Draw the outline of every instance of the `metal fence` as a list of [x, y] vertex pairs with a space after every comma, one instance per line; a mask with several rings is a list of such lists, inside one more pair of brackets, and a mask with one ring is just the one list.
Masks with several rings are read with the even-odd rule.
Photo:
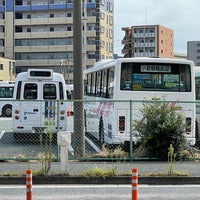
[[[66, 101], [66, 109], [63, 111], [59, 106], [64, 103], [57, 101], [40, 101], [39, 106], [33, 101], [11, 101], [12, 107], [12, 117], [4, 115], [0, 117], [0, 160], [38, 160], [43, 159], [46, 155], [51, 155], [54, 160], [59, 160], [60, 156], [60, 145], [57, 140], [58, 135], [67, 133], [71, 135], [71, 144], [68, 145], [69, 159], [73, 160], [123, 160], [146, 159], [160, 159], [158, 158], [149, 156], [141, 146], [141, 135], [136, 126], [141, 123], [145, 124], [147, 119], [144, 118], [143, 107], [157, 103], [158, 101], [131, 101]], [[184, 123], [186, 123], [186, 135], [191, 143], [191, 137], [195, 137], [197, 141], [193, 147], [189, 145], [183, 149], [184, 158], [189, 159], [199, 159], [199, 149], [198, 112], [196, 108], [197, 102], [165, 102], [167, 108], [176, 107], [175, 112], [182, 113]], [[153, 111], [151, 118], [158, 118]], [[151, 131], [155, 129], [152, 123]], [[162, 109], [161, 104], [156, 106]], [[188, 134], [191, 131], [193, 135]], [[196, 122], [194, 124], [192, 118]]]

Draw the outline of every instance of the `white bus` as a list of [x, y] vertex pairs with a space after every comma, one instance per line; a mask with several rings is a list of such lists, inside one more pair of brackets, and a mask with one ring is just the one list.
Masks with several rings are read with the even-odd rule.
[[28, 69], [28, 71], [20, 73], [17, 75], [15, 83], [13, 99], [16, 100], [13, 106], [12, 122], [12, 126], [15, 138], [16, 140], [18, 135], [22, 134], [35, 133], [43, 133], [49, 124], [50, 122], [52, 126], [52, 133], [56, 133], [59, 131], [65, 131], [66, 129], [67, 108], [65, 100], [67, 99], [66, 95], [65, 82], [63, 77], [61, 74], [53, 72], [53, 70], [49, 69]]
[[5, 81], [0, 81], [0, 116], [5, 117], [11, 117], [12, 115], [12, 105], [13, 101], [12, 100], [13, 98], [14, 84], [13, 82]]
[[[190, 145], [195, 145], [195, 104], [181, 104], [181, 101], [195, 101], [194, 65], [191, 61], [162, 58], [121, 58], [114, 60], [103, 60], [98, 62], [92, 67], [84, 71], [86, 78], [85, 97], [86, 101], [85, 105], [86, 133], [96, 138], [100, 143], [129, 145], [131, 132], [133, 133], [132, 143], [137, 143], [139, 139], [138, 134], [130, 125], [130, 116], [132, 113], [134, 117], [139, 118], [139, 110], [142, 106], [142, 100], [152, 100], [156, 98], [162, 100], [163, 98], [167, 101], [177, 101], [182, 111], [186, 117], [187, 128], [185, 135]], [[135, 102], [132, 106], [131, 110], [127, 103], [123, 103], [123, 100], [128, 101], [132, 100], [141, 102]], [[121, 102], [116, 102], [120, 100]]]

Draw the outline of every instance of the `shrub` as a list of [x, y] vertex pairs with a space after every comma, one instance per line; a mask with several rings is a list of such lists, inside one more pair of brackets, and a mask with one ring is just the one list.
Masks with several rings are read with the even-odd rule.
[[153, 102], [145, 103], [143, 108], [142, 106], [140, 111], [143, 117], [142, 120], [136, 120], [134, 124], [136, 126], [134, 127], [141, 135], [141, 139], [142, 143], [148, 151], [149, 156], [154, 157], [158, 157], [166, 160], [168, 156], [168, 149], [171, 143], [174, 148], [174, 150], [177, 154], [177, 158], [179, 157], [179, 153], [186, 144], [186, 140], [184, 134], [183, 134], [186, 128], [184, 115], [180, 112], [177, 112], [178, 108], [175, 103], [169, 103], [165, 101], [156, 100]]

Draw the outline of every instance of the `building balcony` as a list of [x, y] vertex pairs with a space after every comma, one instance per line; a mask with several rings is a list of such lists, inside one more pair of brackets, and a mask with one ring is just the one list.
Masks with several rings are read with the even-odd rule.
[[92, 66], [96, 63], [96, 59], [87, 59], [87, 63], [86, 64], [90, 66]]
[[155, 47], [155, 43], [148, 42], [146, 43], [140, 42], [142, 43], [137, 42], [135, 44], [134, 42], [134, 46], [135, 48], [142, 47]]
[[148, 37], [152, 38], [153, 37], [154, 39], [156, 34], [154, 33], [134, 33], [134, 38], [148, 38]]
[[16, 53], [35, 52], [64, 52], [68, 51], [72, 52], [73, 50], [73, 46], [71, 45], [53, 45], [49, 46], [17, 46], [15, 47], [15, 51]]
[[96, 23], [96, 17], [92, 17], [94, 16], [90, 17], [87, 17], [87, 23]]
[[22, 39], [37, 38], [54, 38], [73, 37], [73, 32], [71, 31], [59, 31], [55, 32], [25, 32], [15, 33], [15, 39]]
[[134, 55], [136, 57], [155, 57], [156, 56], [155, 52], [135, 52]]
[[86, 36], [89, 37], [96, 37], [96, 31], [92, 30], [90, 31], [89, 29], [86, 33]]
[[48, 59], [48, 60], [43, 59], [40, 59], [36, 60], [16, 60], [16, 66], [32, 66], [30, 65], [35, 66], [41, 67], [56, 66], [60, 66], [60, 60], [51, 59], [53, 60]]
[[95, 52], [96, 50], [96, 45], [87, 45], [86, 49], [87, 47], [87, 51], [93, 52], [91, 51]]
[[0, 25], [3, 26], [5, 25], [5, 20], [4, 19], [0, 19]]
[[4, 52], [5, 51], [5, 47], [4, 46], [0, 46], [0, 52]]
[[16, 19], [15, 21], [15, 25], [18, 26], [23, 26], [28, 25], [26, 26], [37, 25], [56, 25], [61, 24], [59, 25], [65, 24], [63, 25], [69, 24], [73, 24], [73, 18], [71, 17], [67, 18], [40, 18], [24, 19]]
[[0, 31], [0, 39], [5, 39], [5, 33], [1, 33]]
[[145, 33], [145, 37], [152, 37], [150, 38], [155, 37], [156, 34], [154, 33]]

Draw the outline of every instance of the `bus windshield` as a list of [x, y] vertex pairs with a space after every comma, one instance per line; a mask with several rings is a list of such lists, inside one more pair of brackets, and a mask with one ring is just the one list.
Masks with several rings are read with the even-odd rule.
[[149, 90], [154, 91], [162, 91], [185, 92], [191, 92], [191, 78], [190, 65], [185, 64], [181, 64], [159, 63], [122, 63], [121, 68], [121, 81], [120, 88], [121, 90], [136, 91], [145, 91]]

